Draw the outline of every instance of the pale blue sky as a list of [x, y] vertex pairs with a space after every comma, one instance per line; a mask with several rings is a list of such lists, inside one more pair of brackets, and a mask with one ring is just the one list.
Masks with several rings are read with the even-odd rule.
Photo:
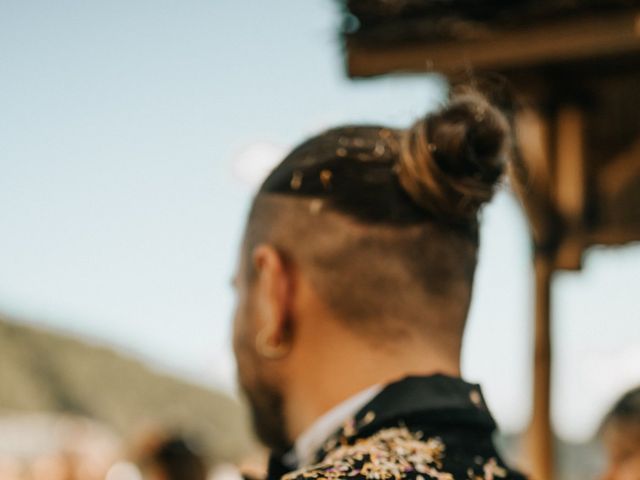
[[[437, 80], [419, 77], [353, 82], [344, 77], [338, 33], [339, 13], [333, 0], [213, 1], [44, 1], [2, 0], [0, 8], [0, 311], [117, 346], [161, 367], [206, 382], [233, 389], [233, 364], [228, 344], [233, 297], [229, 284], [251, 188], [234, 174], [238, 160], [259, 159], [260, 145], [285, 150], [319, 128], [345, 122], [373, 122], [404, 125], [437, 103], [442, 90]], [[622, 389], [640, 381], [640, 299], [636, 293], [640, 268], [640, 246], [590, 254], [584, 272], [561, 274], [555, 284], [556, 384], [555, 419], [560, 434], [577, 439], [590, 435], [603, 409]], [[505, 192], [486, 210], [483, 246], [476, 293], [464, 353], [465, 376], [481, 382], [499, 421], [508, 431], [523, 428], [529, 416], [532, 282], [526, 227], [513, 199]]]

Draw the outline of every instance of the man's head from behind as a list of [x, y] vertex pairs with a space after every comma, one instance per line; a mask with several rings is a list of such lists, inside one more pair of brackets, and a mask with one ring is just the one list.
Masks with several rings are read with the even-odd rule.
[[349, 395], [370, 385], [413, 373], [458, 373], [462, 335], [470, 300], [478, 246], [478, 210], [490, 198], [505, 167], [507, 123], [502, 114], [475, 92], [453, 97], [448, 106], [416, 123], [411, 129], [401, 131], [378, 127], [348, 127], [331, 130], [300, 145], [271, 173], [256, 196], [248, 219], [236, 280], [238, 295], [234, 333], [234, 344], [241, 383], [251, 403], [255, 426], [262, 440], [276, 451], [283, 451], [315, 417]]
[[602, 480], [640, 480], [640, 386], [625, 394], [614, 406], [605, 418], [601, 431], [602, 438], [605, 446], [607, 457], [607, 470]]

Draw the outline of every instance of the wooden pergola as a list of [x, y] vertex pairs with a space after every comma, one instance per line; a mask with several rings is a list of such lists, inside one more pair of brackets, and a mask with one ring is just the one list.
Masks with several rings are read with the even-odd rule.
[[534, 480], [551, 480], [554, 476], [553, 437], [550, 419], [551, 381], [551, 282], [554, 270], [580, 270], [583, 253], [593, 245], [621, 245], [640, 240], [640, 0], [446, 0], [345, 0], [344, 27], [347, 72], [351, 79], [391, 74], [434, 72], [472, 77], [498, 73], [508, 79], [519, 97], [520, 107], [514, 117], [518, 141], [516, 152], [527, 167], [526, 187], [521, 194], [532, 232], [536, 278], [535, 346], [533, 415], [527, 434], [525, 465]]

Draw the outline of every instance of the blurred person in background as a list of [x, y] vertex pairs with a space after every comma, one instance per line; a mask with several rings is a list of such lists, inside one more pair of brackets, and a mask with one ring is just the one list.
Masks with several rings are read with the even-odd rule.
[[605, 418], [601, 430], [601, 436], [605, 447], [607, 458], [607, 469], [602, 480], [640, 480], [640, 387], [636, 387], [620, 398]]
[[155, 444], [142, 454], [138, 462], [141, 468], [142, 476], [145, 480], [206, 480], [208, 472], [208, 468], [204, 457], [200, 454], [185, 440], [178, 436], [168, 436]]
[[478, 386], [460, 379], [461, 344], [470, 302], [479, 244], [479, 211], [490, 200], [508, 165], [510, 129], [505, 116], [482, 95], [468, 88], [457, 88], [444, 108], [421, 119], [406, 131], [377, 126], [351, 126], [329, 130], [299, 145], [273, 170], [256, 195], [248, 219], [235, 281], [237, 301], [234, 325], [234, 344], [241, 386], [249, 399], [256, 433], [271, 450], [268, 479], [401, 479], [523, 479], [504, 464], [491, 439], [496, 427]]

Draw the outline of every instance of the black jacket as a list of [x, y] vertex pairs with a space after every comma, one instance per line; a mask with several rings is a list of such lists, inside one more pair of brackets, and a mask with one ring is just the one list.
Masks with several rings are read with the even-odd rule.
[[275, 458], [271, 459], [268, 480], [324, 480], [481, 480], [524, 480], [523, 476], [505, 466], [492, 441], [496, 425], [486, 406], [479, 387], [451, 377], [437, 375], [426, 377], [409, 377], [386, 387], [327, 441], [322, 449], [317, 452], [315, 465], [290, 472]]

